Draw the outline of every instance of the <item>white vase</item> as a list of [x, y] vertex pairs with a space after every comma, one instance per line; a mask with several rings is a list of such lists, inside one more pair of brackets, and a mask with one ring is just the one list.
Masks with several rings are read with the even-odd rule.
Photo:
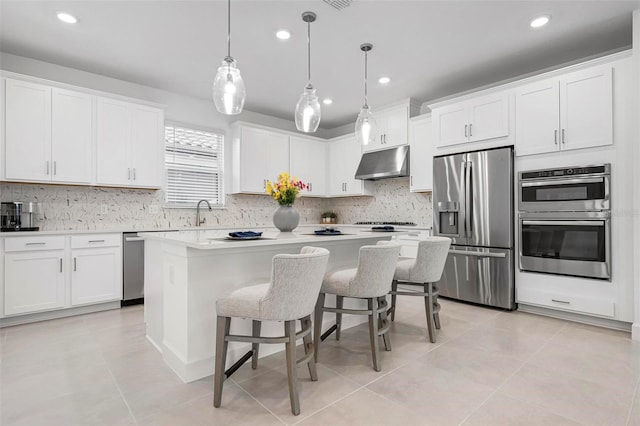
[[274, 226], [282, 232], [290, 232], [296, 228], [299, 224], [300, 216], [297, 210], [291, 205], [282, 205], [274, 212], [273, 219]]

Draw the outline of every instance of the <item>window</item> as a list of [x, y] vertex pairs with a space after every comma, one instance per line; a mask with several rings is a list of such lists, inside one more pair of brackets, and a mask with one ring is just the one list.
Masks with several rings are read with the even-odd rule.
[[205, 199], [213, 206], [224, 206], [224, 187], [223, 183], [224, 169], [224, 134], [186, 128], [178, 126], [165, 125], [165, 164], [167, 185], [165, 195], [165, 202], [167, 207], [176, 207], [191, 208], [196, 206], [199, 200]]

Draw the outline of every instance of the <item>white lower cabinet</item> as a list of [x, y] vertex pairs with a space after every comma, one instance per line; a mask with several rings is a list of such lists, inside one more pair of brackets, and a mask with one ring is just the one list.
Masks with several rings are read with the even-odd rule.
[[64, 250], [45, 250], [41, 251], [17, 252], [9, 252], [5, 254], [5, 301], [4, 311], [5, 315], [10, 315], [35, 312], [54, 309], [63, 308], [65, 303], [64, 296], [65, 284], [63, 266]]
[[71, 236], [34, 236], [4, 237], [4, 309], [3, 316], [9, 316], [55, 310], [90, 304], [121, 300], [122, 294], [122, 267], [121, 234], [90, 234]]
[[530, 304], [555, 309], [613, 318], [615, 315], [615, 302], [612, 300], [586, 297], [578, 295], [551, 291], [520, 287], [517, 292], [518, 294], [518, 303]]
[[71, 237], [71, 262], [71, 306], [116, 300], [120, 300], [122, 296], [122, 260], [120, 238], [119, 234], [104, 235], [76, 236]]

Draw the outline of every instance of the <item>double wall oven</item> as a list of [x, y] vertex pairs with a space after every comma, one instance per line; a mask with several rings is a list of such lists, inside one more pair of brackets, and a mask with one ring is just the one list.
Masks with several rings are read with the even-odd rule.
[[610, 167], [610, 163], [591, 166], [521, 172], [519, 176], [519, 225], [520, 241], [519, 262], [520, 270], [607, 280], [611, 279]]

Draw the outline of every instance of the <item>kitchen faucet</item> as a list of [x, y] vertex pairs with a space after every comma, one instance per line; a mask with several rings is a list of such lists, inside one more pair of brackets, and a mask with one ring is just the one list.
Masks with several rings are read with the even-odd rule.
[[209, 211], [212, 211], [212, 208], [208, 200], [203, 199], [198, 202], [197, 206], [196, 225], [196, 226], [200, 226], [201, 224], [205, 223], [206, 219], [207, 218], [200, 219], [200, 206], [203, 201], [207, 204]]

